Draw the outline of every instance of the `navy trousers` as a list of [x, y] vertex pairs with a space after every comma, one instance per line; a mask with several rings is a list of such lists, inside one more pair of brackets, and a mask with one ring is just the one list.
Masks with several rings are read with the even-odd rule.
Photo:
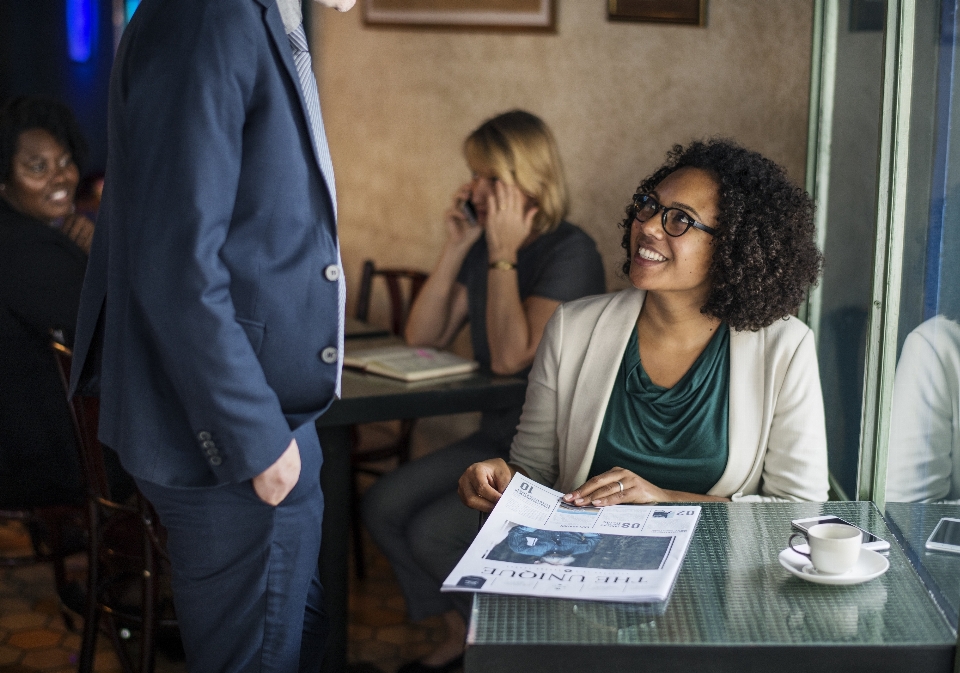
[[471, 598], [467, 593], [440, 593], [441, 585], [471, 544], [478, 531], [479, 513], [463, 505], [457, 494], [458, 479], [471, 464], [494, 457], [508, 458], [509, 443], [495, 441], [483, 432], [477, 432], [453, 444], [421, 458], [409, 462], [379, 478], [364, 496], [362, 503], [363, 520], [374, 540], [389, 560], [403, 592], [411, 620], [418, 621], [456, 608], [468, 622]]
[[286, 673], [319, 671], [328, 630], [318, 569], [323, 503], [319, 480], [322, 455], [314, 426], [310, 423], [295, 431], [303, 466], [298, 484], [280, 505], [273, 507], [259, 500], [250, 482], [205, 488], [172, 488], [138, 480], [141, 491], [154, 506], [168, 534], [168, 551], [172, 564], [172, 590], [189, 670], [193, 673]]

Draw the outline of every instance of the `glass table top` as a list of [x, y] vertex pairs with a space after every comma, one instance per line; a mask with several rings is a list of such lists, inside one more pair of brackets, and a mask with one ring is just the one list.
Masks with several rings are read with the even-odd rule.
[[925, 543], [941, 517], [960, 518], [960, 504], [888, 503], [886, 507], [886, 517], [911, 562], [952, 625], [957, 626], [960, 609], [960, 554], [941, 551], [933, 551], [925, 549]]
[[[701, 519], [670, 599], [662, 605], [529, 598], [484, 594], [475, 596], [468, 640], [469, 645], [604, 644], [633, 645], [841, 645], [951, 645], [957, 641], [955, 631], [930, 597], [874, 505], [864, 502], [835, 502], [818, 504], [772, 503], [703, 503]], [[778, 562], [778, 553], [787, 546], [792, 519], [821, 515], [837, 515], [891, 542], [889, 572], [874, 580], [856, 586], [825, 586], [806, 582], [789, 574]]]

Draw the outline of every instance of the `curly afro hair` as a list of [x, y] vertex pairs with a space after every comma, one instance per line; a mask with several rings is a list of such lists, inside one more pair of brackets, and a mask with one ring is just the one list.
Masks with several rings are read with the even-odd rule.
[[[807, 193], [792, 183], [778, 164], [725, 138], [694, 142], [685, 147], [676, 144], [669, 153], [665, 164], [641, 182], [635, 197], [652, 192], [662, 180], [679, 168], [692, 167], [708, 171], [718, 183], [719, 199], [713, 257], [710, 268], [712, 290], [700, 312], [726, 322], [731, 329], [756, 331], [794, 313], [803, 300], [809, 287], [818, 281], [822, 265], [822, 256], [815, 244], [814, 205]], [[622, 272], [630, 274], [630, 233], [634, 213], [632, 204], [626, 210], [626, 218], [619, 224], [624, 230], [622, 246], [628, 253]]]
[[73, 160], [82, 171], [87, 151], [87, 145], [73, 114], [67, 106], [59, 102], [48, 99], [22, 96], [9, 101], [0, 108], [0, 183], [8, 181], [12, 173], [13, 161], [21, 133], [36, 128], [46, 130], [62, 145], [70, 151]]

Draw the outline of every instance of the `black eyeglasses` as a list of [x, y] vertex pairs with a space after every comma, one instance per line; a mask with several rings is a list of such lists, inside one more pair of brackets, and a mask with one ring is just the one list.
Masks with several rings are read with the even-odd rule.
[[664, 208], [652, 195], [639, 195], [634, 198], [633, 205], [634, 218], [641, 223], [645, 222], [658, 213], [662, 213], [661, 219], [664, 232], [673, 237], [679, 237], [686, 233], [689, 228], [693, 227], [705, 232], [712, 236], [717, 236], [718, 230], [695, 220], [680, 208]]

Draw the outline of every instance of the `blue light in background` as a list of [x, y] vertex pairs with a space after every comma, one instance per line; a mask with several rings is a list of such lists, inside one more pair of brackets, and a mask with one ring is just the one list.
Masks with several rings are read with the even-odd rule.
[[141, 0], [125, 0], [125, 18], [127, 22], [129, 22], [140, 3]]
[[88, 61], [92, 53], [96, 39], [97, 17], [97, 0], [66, 0], [66, 12], [68, 47], [69, 55], [74, 62], [84, 63]]

